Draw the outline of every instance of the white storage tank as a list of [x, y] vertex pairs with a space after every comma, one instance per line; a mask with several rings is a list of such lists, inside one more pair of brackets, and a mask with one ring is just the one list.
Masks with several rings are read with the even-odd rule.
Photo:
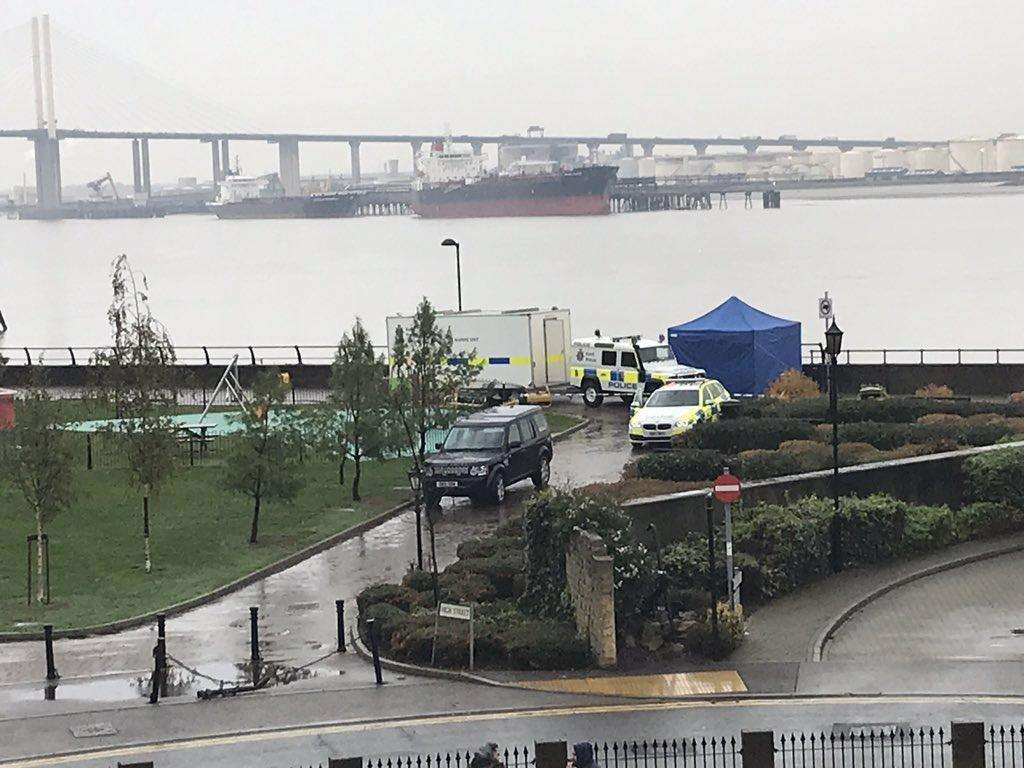
[[659, 159], [654, 157], [643, 157], [637, 159], [637, 171], [639, 176], [643, 178], [648, 178], [655, 177], [657, 174], [656, 170]]
[[868, 171], [872, 169], [873, 165], [872, 153], [862, 150], [852, 150], [841, 153], [839, 162], [840, 172], [840, 176], [844, 178], [863, 178]]
[[949, 172], [949, 151], [947, 147], [923, 147], [907, 152], [908, 168], [917, 171], [926, 171]]
[[616, 161], [619, 170], [617, 175], [619, 179], [635, 178], [639, 175], [638, 170], [638, 162], [636, 158], [626, 157]]
[[1015, 166], [1024, 165], [1024, 135], [1001, 136], [996, 142], [996, 165], [995, 170], [1002, 171], [1009, 171]]
[[906, 153], [903, 149], [883, 149], [875, 152], [872, 159], [872, 168], [876, 169], [887, 168], [908, 168]]
[[[954, 173], [977, 173], [985, 170], [987, 149], [993, 146], [993, 141], [982, 139], [964, 139], [949, 141], [950, 165], [950, 171]], [[994, 152], [992, 157], [988, 162], [994, 166]]]

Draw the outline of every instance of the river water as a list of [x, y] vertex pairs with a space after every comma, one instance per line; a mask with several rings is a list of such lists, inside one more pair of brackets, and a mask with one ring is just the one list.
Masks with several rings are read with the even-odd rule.
[[827, 289], [834, 298], [847, 347], [1024, 347], [1024, 335], [1015, 321], [1023, 299], [1021, 258], [1024, 194], [981, 194], [943, 188], [928, 196], [824, 199], [785, 193], [781, 211], [747, 210], [735, 196], [726, 210], [618, 214], [605, 217], [532, 219], [422, 220], [407, 216], [339, 220], [221, 221], [211, 216], [180, 216], [154, 220], [36, 222], [0, 220], [0, 307], [10, 327], [0, 346], [95, 346], [108, 341], [109, 266], [116, 254], [125, 252], [148, 279], [153, 309], [178, 345], [330, 345], [360, 315], [377, 342], [383, 343], [386, 315], [411, 311], [422, 295], [445, 309], [457, 304], [454, 250], [439, 245], [446, 236], [461, 241], [463, 296], [465, 308], [570, 307], [574, 334], [656, 332], [702, 314], [733, 294], [771, 313], [803, 322], [805, 342], [819, 340], [816, 299]]

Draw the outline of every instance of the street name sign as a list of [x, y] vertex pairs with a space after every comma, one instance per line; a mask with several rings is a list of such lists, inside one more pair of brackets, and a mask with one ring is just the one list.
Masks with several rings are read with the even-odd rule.
[[472, 617], [472, 610], [471, 606], [465, 606], [454, 604], [440, 603], [438, 607], [438, 615], [442, 618], [447, 618], [470, 621]]

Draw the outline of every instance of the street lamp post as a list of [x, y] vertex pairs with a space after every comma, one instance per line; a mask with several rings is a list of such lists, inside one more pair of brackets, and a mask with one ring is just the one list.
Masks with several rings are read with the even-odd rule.
[[825, 352], [828, 359], [829, 409], [832, 426], [832, 442], [833, 458], [832, 491], [834, 510], [832, 521], [832, 563], [834, 572], [842, 568], [842, 544], [841, 521], [839, 515], [839, 464], [838, 447], [839, 443], [838, 432], [838, 406], [837, 365], [838, 357], [841, 351], [843, 334], [833, 318], [825, 333]]
[[413, 492], [416, 523], [417, 565], [419, 570], [423, 571], [422, 521], [421, 518], [421, 511], [422, 507], [421, 498], [422, 483], [420, 473], [415, 469], [408, 471], [408, 475], [410, 487]]
[[440, 244], [445, 247], [454, 247], [456, 255], [457, 275], [458, 311], [462, 312], [461, 276], [460, 249], [460, 244], [452, 238], [447, 238]]

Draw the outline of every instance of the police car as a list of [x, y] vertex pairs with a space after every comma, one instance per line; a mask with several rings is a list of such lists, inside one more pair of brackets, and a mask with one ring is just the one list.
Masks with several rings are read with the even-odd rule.
[[717, 419], [722, 412], [724, 405], [731, 400], [730, 394], [716, 379], [677, 381], [668, 382], [653, 392], [631, 417], [629, 424], [629, 437], [633, 447], [654, 446], [669, 447], [697, 424]]
[[598, 407], [606, 396], [618, 395], [625, 402], [631, 402], [638, 384], [644, 382], [648, 391], [670, 380], [694, 378], [702, 378], [705, 372], [700, 369], [678, 364], [669, 346], [664, 340], [656, 341], [637, 336], [607, 337], [597, 335], [593, 337], [574, 339], [571, 346], [570, 357], [569, 384], [581, 391], [586, 406]]

